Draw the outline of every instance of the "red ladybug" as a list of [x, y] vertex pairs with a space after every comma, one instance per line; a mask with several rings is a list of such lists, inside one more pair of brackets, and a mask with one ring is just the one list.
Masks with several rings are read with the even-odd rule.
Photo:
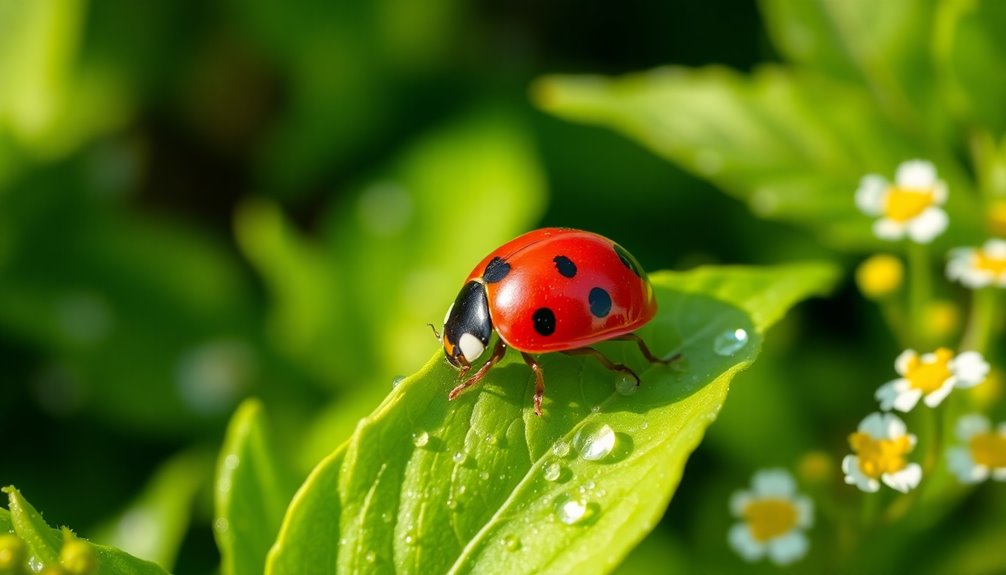
[[542, 368], [531, 354], [558, 352], [573, 355], [592, 355], [610, 370], [626, 373], [640, 383], [637, 374], [628, 366], [612, 362], [590, 345], [603, 340], [618, 339], [635, 341], [643, 355], [652, 363], [668, 363], [678, 356], [665, 360], [655, 357], [634, 331], [654, 317], [657, 306], [652, 287], [645, 273], [633, 256], [615, 242], [595, 233], [565, 228], [545, 228], [526, 233], [494, 250], [473, 270], [445, 317], [442, 339], [444, 352], [449, 362], [465, 376], [475, 360], [483, 354], [494, 330], [499, 337], [491, 356], [472, 376], [464, 380], [449, 393], [451, 400], [483, 378], [490, 368], [500, 360], [509, 346], [518, 350], [537, 378], [534, 399], [535, 414], [540, 415], [544, 384]]

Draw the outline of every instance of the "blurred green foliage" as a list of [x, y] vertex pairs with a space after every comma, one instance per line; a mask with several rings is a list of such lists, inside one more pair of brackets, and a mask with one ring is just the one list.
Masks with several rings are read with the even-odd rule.
[[[899, 162], [919, 156], [933, 161], [950, 187], [950, 227], [930, 255], [935, 267], [945, 248], [976, 243], [997, 230], [990, 208], [1006, 199], [1006, 43], [1006, 4], [994, 0], [646, 3], [471, 4], [454, 0], [349, 2], [0, 0], [0, 390], [0, 437], [4, 438], [0, 485], [17, 485], [0, 517], [0, 534], [14, 529], [44, 561], [56, 561], [64, 536], [48, 525], [71, 525], [84, 537], [158, 563], [158, 568], [107, 546], [95, 545], [103, 565], [131, 572], [246, 573], [258, 570], [292, 490], [392, 391], [392, 379], [418, 371], [439, 349], [426, 324], [438, 322], [471, 266], [502, 241], [541, 224], [597, 230], [627, 247], [651, 270], [719, 263], [769, 264], [818, 257], [851, 267], [860, 255], [882, 248], [851, 198], [865, 172], [891, 174]], [[690, 461], [665, 517], [622, 566], [626, 572], [777, 570], [769, 564], [748, 565], [727, 550], [728, 500], [756, 468], [780, 466], [796, 469], [813, 453], [833, 469], [814, 489], [837, 494], [840, 508], [859, 504], [837, 469], [849, 433], [868, 410], [900, 347], [880, 311], [845, 282], [830, 299], [801, 306], [769, 333], [758, 363], [737, 378], [721, 414]], [[1006, 568], [998, 547], [1006, 494], [991, 484], [928, 504], [898, 529], [870, 531], [852, 568], [905, 572], [1000, 572]], [[854, 536], [821, 519], [800, 571], [835, 562]], [[993, 395], [983, 401], [998, 421], [1006, 418], [1006, 406]], [[937, 297], [966, 303], [962, 290], [937, 285]], [[565, 119], [608, 126], [630, 137], [571, 123]], [[231, 454], [252, 466], [226, 472]], [[1003, 352], [995, 347], [988, 359], [1002, 366]], [[20, 492], [46, 513], [44, 522]]]

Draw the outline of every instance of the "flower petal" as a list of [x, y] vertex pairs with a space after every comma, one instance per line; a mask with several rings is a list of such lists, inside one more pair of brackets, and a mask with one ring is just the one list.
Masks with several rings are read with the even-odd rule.
[[918, 355], [916, 351], [912, 349], [906, 349], [895, 359], [895, 368], [898, 374], [903, 376], [907, 374], [911, 363], [918, 360]]
[[874, 216], [880, 215], [883, 211], [885, 199], [887, 193], [888, 183], [883, 177], [872, 174], [863, 177], [860, 181], [859, 186], [855, 193], [855, 202], [860, 211], [867, 215]]
[[1006, 481], [1006, 468], [996, 468], [992, 470], [992, 478], [997, 481]]
[[778, 565], [788, 565], [803, 557], [807, 552], [809, 545], [807, 538], [804, 533], [798, 530], [793, 530], [788, 533], [775, 538], [768, 542], [768, 555], [772, 562]]
[[940, 385], [940, 387], [924, 396], [924, 402], [928, 407], [933, 408], [937, 407], [949, 394], [953, 389], [958, 379], [954, 377], [950, 377]]
[[886, 218], [882, 218], [875, 221], [873, 225], [873, 233], [879, 238], [885, 240], [900, 240], [905, 234], [906, 226], [900, 222]]
[[995, 259], [1006, 259], [1006, 240], [996, 239], [989, 239], [983, 245], [982, 249], [988, 257]]
[[957, 377], [956, 387], [960, 388], [970, 388], [984, 381], [989, 372], [990, 367], [981, 354], [975, 351], [965, 351], [959, 355], [950, 362], [949, 366], [952, 371]]
[[981, 414], [975, 413], [971, 413], [960, 417], [957, 421], [955, 427], [955, 433], [960, 440], [967, 442], [975, 435], [988, 432], [991, 428], [991, 424], [988, 418]]
[[741, 517], [746, 507], [752, 499], [752, 496], [750, 492], [746, 490], [737, 490], [731, 496], [729, 502], [729, 507], [732, 514], [737, 517]]
[[935, 207], [929, 207], [920, 214], [920, 215], [908, 222], [907, 229], [909, 237], [916, 243], [928, 243], [943, 232], [947, 227], [949, 219], [946, 213], [941, 208]]
[[957, 477], [960, 482], [967, 484], [978, 483], [985, 480], [988, 476], [988, 468], [976, 465], [971, 455], [970, 450], [964, 447], [957, 446], [947, 450], [946, 455], [948, 470]]
[[793, 502], [797, 512], [797, 526], [803, 528], [808, 528], [813, 525], [814, 517], [814, 509], [813, 502], [809, 497], [803, 496], [799, 496]]
[[874, 394], [879, 403], [882, 410], [890, 410], [899, 394], [895, 389], [894, 380], [881, 386]]
[[882, 417], [882, 424], [884, 432], [880, 437], [892, 439], [900, 437], [907, 434], [907, 428], [904, 422], [899, 417], [892, 413], [885, 413]]
[[896, 410], [906, 413], [910, 411], [915, 407], [922, 395], [921, 390], [914, 388], [910, 388], [903, 391], [899, 391], [892, 404]]
[[882, 481], [887, 485], [892, 488], [903, 493], [906, 493], [917, 486], [921, 480], [922, 476], [922, 470], [920, 465], [916, 463], [910, 463], [903, 469], [895, 473], [886, 473], [881, 476]]
[[874, 438], [880, 438], [885, 437], [885, 422], [881, 413], [875, 412], [870, 414], [861, 421], [858, 427], [858, 431], [865, 433]]
[[919, 189], [931, 188], [937, 181], [936, 170], [934, 165], [930, 162], [917, 159], [903, 162], [899, 165], [896, 172], [895, 179], [898, 186], [906, 188]]
[[756, 497], [772, 497], [791, 498], [795, 493], [796, 489], [795, 480], [786, 470], [779, 468], [759, 470], [752, 478], [752, 494]]
[[728, 533], [728, 541], [731, 546], [742, 558], [749, 562], [755, 561], [761, 558], [765, 552], [765, 546], [757, 541], [753, 536], [750, 531], [747, 524], [742, 522], [732, 526]]
[[853, 484], [862, 491], [872, 493], [878, 491], [880, 487], [880, 482], [865, 475], [860, 469], [858, 457], [853, 455], [847, 455], [842, 462], [842, 469], [845, 474], [844, 480], [846, 484]]

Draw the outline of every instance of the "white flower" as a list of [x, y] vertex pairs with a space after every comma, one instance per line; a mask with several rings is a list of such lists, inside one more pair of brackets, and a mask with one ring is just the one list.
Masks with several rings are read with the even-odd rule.
[[968, 288], [975, 289], [991, 286], [1006, 287], [1006, 241], [998, 239], [990, 239], [985, 242], [981, 249], [971, 248], [958, 248], [950, 251], [946, 272], [948, 278], [959, 282]]
[[915, 447], [916, 437], [908, 433], [904, 422], [892, 413], [872, 413], [859, 424], [858, 431], [850, 435], [849, 443], [856, 455], [847, 455], [843, 460], [842, 465], [846, 484], [855, 484], [860, 490], [873, 493], [879, 490], [881, 482], [898, 491], [907, 492], [916, 487], [920, 482], [922, 473], [921, 467], [916, 463], [908, 463], [904, 458]]
[[731, 513], [742, 520], [734, 525], [728, 533], [728, 542], [746, 561], [753, 562], [767, 555], [771, 561], [779, 565], [785, 565], [800, 559], [806, 554], [809, 543], [802, 530], [811, 527], [813, 520], [813, 505], [810, 499], [797, 493], [795, 482], [791, 475], [783, 469], [770, 469], [757, 472], [752, 479], [752, 489], [735, 492], [730, 501]]
[[995, 480], [1006, 481], [1006, 423], [1001, 424], [993, 431], [989, 419], [979, 414], [971, 414], [959, 418], [956, 427], [956, 436], [965, 444], [952, 447], [947, 451], [947, 461], [949, 470], [963, 483], [978, 483], [984, 481], [991, 475]]
[[980, 353], [972, 351], [964, 352], [956, 356], [948, 348], [939, 348], [935, 352], [926, 354], [920, 357], [914, 350], [909, 349], [900, 354], [895, 362], [896, 371], [903, 377], [886, 383], [877, 390], [875, 396], [883, 410], [895, 409], [904, 412], [912, 410], [921, 398], [928, 407], [936, 407], [955, 388], [968, 388], [983, 382], [991, 368]]
[[884, 178], [874, 174], [863, 176], [855, 195], [856, 204], [863, 213], [870, 216], [879, 216], [872, 227], [876, 236], [886, 240], [898, 240], [906, 235], [915, 243], [928, 243], [946, 229], [948, 222], [947, 214], [940, 206], [946, 201], [947, 191], [945, 183], [937, 178], [935, 167], [929, 161], [913, 160], [899, 164], [893, 185]]

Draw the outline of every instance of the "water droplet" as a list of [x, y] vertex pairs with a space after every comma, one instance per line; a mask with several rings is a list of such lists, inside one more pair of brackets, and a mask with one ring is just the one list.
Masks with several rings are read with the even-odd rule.
[[553, 482], [559, 479], [562, 472], [562, 466], [557, 462], [553, 461], [545, 465], [543, 469], [543, 477], [548, 481]]
[[216, 519], [213, 523], [213, 530], [219, 534], [223, 534], [229, 532], [229, 522], [227, 518], [220, 517]]
[[466, 455], [462, 452], [458, 451], [452, 456], [452, 460], [457, 464], [460, 465], [464, 463], [466, 459]]
[[559, 441], [553, 445], [552, 449], [552, 453], [556, 456], [561, 458], [565, 458], [570, 452], [570, 444], [564, 441]]
[[405, 376], [401, 375], [397, 375], [399, 376], [394, 377], [391, 383], [392, 390], [398, 387], [402, 382], [405, 378]]
[[382, 521], [385, 523], [391, 523], [391, 522], [393, 518], [392, 514], [389, 512], [383, 512], [381, 516]]
[[481, 472], [480, 472], [479, 476], [482, 481], [488, 481], [490, 475], [487, 471], [483, 471]]
[[[462, 495], [466, 493], [467, 489], [466, 485], [460, 485], [458, 488], [458, 493]], [[488, 478], [488, 474], [484, 472], [486, 477], [487, 480]]]
[[574, 525], [583, 523], [589, 520], [593, 515], [597, 506], [579, 498], [575, 498], [567, 496], [561, 496], [556, 502], [555, 509], [556, 515], [561, 522], [567, 525]]
[[404, 541], [407, 545], [411, 545], [416, 544], [417, 540], [416, 536], [413, 531], [408, 531], [404, 537]]
[[596, 487], [596, 483], [592, 480], [589, 480], [584, 483], [584, 487], [588, 490], [592, 490]]
[[372, 550], [367, 552], [365, 556], [365, 560], [369, 563], [375, 563], [377, 558], [376, 553]]
[[620, 395], [627, 396], [635, 394], [639, 387], [635, 379], [627, 375], [622, 374], [616, 379], [615, 386], [616, 390]]
[[446, 502], [446, 505], [448, 509], [452, 510], [456, 510], [458, 506], [458, 504], [457, 500], [453, 497], [449, 497]]
[[485, 435], [485, 442], [489, 445], [493, 446], [497, 445], [498, 441], [496, 437], [492, 434], [490, 433]]
[[39, 558], [32, 554], [28, 561], [28, 566], [31, 571], [35, 573], [39, 573], [44, 569], [44, 565]]
[[521, 542], [519, 538], [511, 534], [508, 534], [502, 539], [502, 543], [504, 547], [507, 551], [515, 551], [519, 550], [521, 546]]
[[579, 430], [574, 438], [574, 446], [584, 460], [595, 461], [602, 459], [611, 453], [616, 441], [616, 434], [608, 424], [588, 424]]
[[644, 430], [648, 429], [649, 425], [647, 421], [646, 423], [645, 420], [641, 425], [641, 429]]
[[713, 345], [714, 352], [721, 356], [731, 356], [745, 347], [749, 340], [748, 332], [742, 328], [738, 328], [723, 332], [715, 338]]
[[591, 412], [594, 413], [599, 413], [601, 409], [601, 406], [599, 405], [594, 405], [593, 407], [592, 405]]
[[423, 447], [428, 444], [429, 440], [429, 434], [424, 430], [420, 430], [412, 433], [412, 443], [417, 447]]

